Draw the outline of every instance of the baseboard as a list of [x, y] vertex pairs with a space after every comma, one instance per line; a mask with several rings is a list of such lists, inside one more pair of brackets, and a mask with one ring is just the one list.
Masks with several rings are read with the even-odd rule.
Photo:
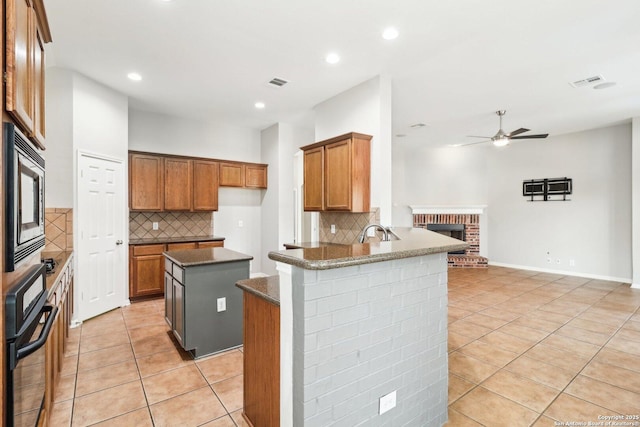
[[640, 283], [632, 283], [631, 286], [631, 288], [636, 289], [640, 289]]
[[[571, 271], [556, 270], [519, 265], [489, 261], [489, 265], [493, 266], [525, 270], [546, 273], [580, 277], [592, 279], [610, 281], [624, 283], [632, 283], [632, 278], [623, 278], [611, 276], [597, 275], [586, 273]], [[640, 284], [635, 284], [631, 287], [640, 287]]]
[[121, 305], [120, 307], [125, 307], [131, 305], [130, 299], [126, 299]]

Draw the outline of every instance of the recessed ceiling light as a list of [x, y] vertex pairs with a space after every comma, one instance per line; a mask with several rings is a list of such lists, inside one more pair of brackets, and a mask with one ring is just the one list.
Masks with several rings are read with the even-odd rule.
[[329, 53], [326, 57], [325, 59], [327, 63], [331, 64], [335, 64], [339, 62], [340, 60], [340, 58], [338, 54], [334, 53]]
[[598, 84], [594, 86], [593, 85], [593, 89], [604, 89], [612, 87], [616, 85], [616, 82], [605, 82], [603, 83]]
[[127, 75], [127, 77], [131, 80], [136, 81], [140, 81], [142, 80], [142, 76], [138, 73], [134, 72], [132, 72]]
[[392, 40], [398, 37], [399, 34], [396, 28], [392, 27], [388, 27], [390, 28], [387, 28], [383, 31], [382, 36], [385, 40]]
[[261, 102], [257, 102], [254, 104], [255, 108], [260, 109], [264, 109], [265, 107], [265, 103]]

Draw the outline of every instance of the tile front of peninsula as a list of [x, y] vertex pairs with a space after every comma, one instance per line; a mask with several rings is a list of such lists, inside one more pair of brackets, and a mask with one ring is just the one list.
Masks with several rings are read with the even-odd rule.
[[165, 252], [165, 318], [179, 344], [194, 357], [198, 358], [242, 345], [243, 322], [242, 291], [234, 285], [237, 281], [249, 278], [250, 261], [254, 257], [220, 247], [212, 248]]
[[[447, 252], [467, 248], [467, 243], [421, 229], [394, 230], [402, 240], [340, 246], [303, 244], [303, 248], [269, 253], [269, 258], [276, 260], [280, 278], [281, 336], [281, 394], [280, 405], [282, 426], [394, 425], [411, 426], [441, 426], [447, 421], [448, 373], [447, 346]], [[380, 415], [380, 397], [396, 392], [396, 406]]]

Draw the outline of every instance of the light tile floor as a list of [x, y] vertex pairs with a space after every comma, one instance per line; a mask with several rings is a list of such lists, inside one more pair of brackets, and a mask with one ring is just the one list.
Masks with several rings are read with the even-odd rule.
[[[640, 415], [640, 290], [631, 289], [628, 284], [503, 268], [491, 267], [487, 269], [449, 269], [449, 426], [556, 426], [558, 422], [597, 423], [600, 416]], [[236, 350], [194, 361], [175, 343], [164, 321], [162, 299], [138, 303], [104, 314], [72, 330], [51, 419], [51, 426], [111, 425], [116, 426], [242, 426], [242, 351]]]

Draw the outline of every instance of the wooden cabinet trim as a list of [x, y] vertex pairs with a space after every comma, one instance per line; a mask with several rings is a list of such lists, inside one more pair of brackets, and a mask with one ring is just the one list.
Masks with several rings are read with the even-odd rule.
[[316, 142], [299, 148], [304, 151], [305, 151], [337, 142], [342, 140], [349, 139], [361, 139], [370, 141], [373, 136], [355, 132], [351, 132], [345, 134], [334, 137], [322, 141]]

